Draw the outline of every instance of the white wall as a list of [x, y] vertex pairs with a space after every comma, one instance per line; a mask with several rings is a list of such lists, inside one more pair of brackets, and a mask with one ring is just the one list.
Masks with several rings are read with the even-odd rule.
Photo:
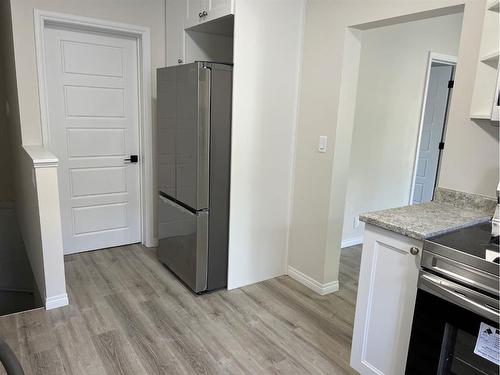
[[[325, 0], [315, 0], [307, 3], [302, 72], [299, 121], [297, 139], [292, 220], [289, 249], [289, 265], [322, 284], [337, 281], [350, 154], [350, 138], [352, 134], [352, 122], [350, 110], [356, 97], [353, 85], [357, 77], [349, 72], [356, 63], [355, 35], [348, 31], [348, 27], [403, 16], [417, 12], [428, 12], [437, 8], [464, 4], [458, 0], [413, 1], [394, 0], [377, 0], [352, 2]], [[474, 79], [478, 55], [480, 33], [486, 0], [466, 0], [455, 87], [450, 109], [455, 112], [448, 121], [447, 142], [439, 186], [459, 188], [466, 191], [493, 194], [497, 177], [491, 170], [498, 168], [498, 155], [498, 135], [471, 122], [468, 117], [471, 91], [470, 84]], [[319, 135], [328, 135], [330, 146], [326, 154], [317, 153], [317, 144]], [[465, 182], [463, 176], [470, 173], [475, 182]], [[350, 42], [346, 45], [346, 35]], [[462, 178], [457, 178], [461, 170]], [[344, 58], [348, 63], [344, 67]], [[343, 76], [349, 79], [342, 81]]]
[[304, 0], [237, 0], [235, 13], [232, 143], [228, 285], [230, 289], [285, 274], [288, 236], [294, 150], [298, 88]]
[[363, 222], [355, 229], [353, 225], [355, 217], [364, 212], [395, 207], [408, 204], [412, 181], [421, 114], [429, 51], [450, 55], [457, 57], [463, 14], [462, 13], [404, 23], [362, 31], [361, 41], [362, 45], [357, 93], [356, 112], [352, 139], [348, 187], [346, 198], [342, 239], [344, 243], [361, 238], [364, 227]]

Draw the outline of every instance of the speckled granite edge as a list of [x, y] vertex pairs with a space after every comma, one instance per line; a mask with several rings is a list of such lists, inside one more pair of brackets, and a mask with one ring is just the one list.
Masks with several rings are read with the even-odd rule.
[[441, 228], [427, 231], [420, 231], [412, 229], [396, 223], [392, 223], [376, 217], [372, 215], [377, 213], [367, 213], [359, 216], [360, 220], [368, 224], [369, 224], [418, 240], [422, 240], [446, 233], [480, 223], [488, 222], [491, 218], [490, 216], [482, 216], [469, 219], [460, 223], [456, 223], [445, 228]]
[[487, 213], [491, 216], [494, 214], [496, 205], [496, 199], [494, 198], [476, 194], [468, 193], [440, 187], [435, 190], [434, 202], [449, 204], [459, 208], [473, 210]]
[[459, 192], [448, 189], [438, 188], [433, 201], [428, 203], [411, 205], [378, 211], [365, 213], [359, 216], [361, 221], [379, 227], [419, 240], [425, 239], [473, 225], [489, 221], [493, 215], [496, 204], [496, 199], [475, 194]]

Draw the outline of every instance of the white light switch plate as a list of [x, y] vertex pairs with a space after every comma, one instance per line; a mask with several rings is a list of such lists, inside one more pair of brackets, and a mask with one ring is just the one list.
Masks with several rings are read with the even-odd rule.
[[327, 136], [320, 136], [319, 138], [318, 151], [322, 153], [325, 153], [327, 149]]

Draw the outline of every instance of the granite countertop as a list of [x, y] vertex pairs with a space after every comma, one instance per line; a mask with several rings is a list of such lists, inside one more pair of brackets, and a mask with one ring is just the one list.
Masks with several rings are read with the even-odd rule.
[[360, 220], [366, 223], [380, 227], [415, 239], [421, 240], [476, 224], [489, 221], [493, 214], [496, 202], [492, 198], [458, 192], [440, 188], [436, 193], [434, 202], [426, 203], [367, 213], [360, 215]]

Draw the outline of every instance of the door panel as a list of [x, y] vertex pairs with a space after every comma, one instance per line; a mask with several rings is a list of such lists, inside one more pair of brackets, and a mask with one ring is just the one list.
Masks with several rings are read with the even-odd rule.
[[64, 85], [64, 101], [66, 116], [71, 117], [124, 117], [124, 90], [120, 88], [96, 87], [85, 87]]
[[[91, 43], [86, 43], [71, 41], [62, 41], [61, 44], [63, 59], [63, 72], [68, 73], [96, 75], [115, 77], [123, 77], [123, 52], [122, 48]], [[99, 61], [99, 64], [95, 64], [94, 61]]]
[[354, 326], [350, 365], [361, 374], [379, 374], [391, 375], [404, 374], [411, 330], [411, 326], [417, 290], [418, 277], [420, 266], [420, 255], [413, 255], [409, 252], [411, 247], [417, 247], [421, 249], [422, 242], [370, 225], [366, 225], [365, 230]]
[[420, 183], [415, 183], [414, 191], [413, 196], [413, 201], [416, 202], [422, 202], [423, 198], [423, 190], [424, 186]]
[[176, 168], [175, 164], [176, 158], [176, 141], [175, 136], [177, 125], [177, 104], [176, 71], [171, 69], [159, 69], [157, 72], [157, 99], [158, 103], [157, 110], [158, 142], [157, 141], [158, 153], [158, 189], [163, 192], [173, 197], [176, 197]]
[[[232, 0], [187, 0], [186, 5], [186, 27], [189, 28], [196, 25], [207, 22], [229, 15], [233, 13], [233, 4]], [[205, 16], [201, 17], [199, 13], [206, 12]]]
[[138, 118], [138, 107], [137, 44], [133, 39], [54, 28], [46, 28], [45, 37], [46, 67], [48, 100], [49, 146], [59, 160], [58, 170], [64, 249], [65, 254], [70, 253], [126, 244], [140, 241], [140, 206], [139, 165], [127, 163], [123, 160], [131, 154], [139, 154]]
[[198, 134], [199, 130], [198, 125], [199, 120], [198, 103], [198, 64], [189, 64], [176, 70], [177, 106], [177, 119], [175, 133], [176, 177], [176, 189], [175, 198], [194, 209], [207, 208], [209, 203], [200, 208], [197, 201], [197, 186]]
[[[126, 167], [104, 167], [100, 168], [88, 168], [72, 169], [70, 172], [70, 182], [72, 197], [101, 194], [123, 193], [127, 191], [126, 180]], [[103, 185], [102, 181], [106, 181]]]
[[167, 53], [166, 60], [166, 66], [175, 66], [184, 61], [184, 30], [187, 17], [185, 16], [186, 12], [186, 0], [166, 0], [166, 44], [169, 52]]
[[67, 150], [68, 156], [72, 158], [82, 157], [125, 156], [126, 154], [127, 147], [125, 129], [111, 129], [99, 128], [95, 129], [87, 128], [74, 128], [72, 129], [67, 129]]
[[73, 208], [74, 231], [76, 235], [93, 232], [100, 231], [122, 228], [126, 227], [126, 217], [127, 203], [116, 203], [118, 204], [97, 205], [86, 207], [77, 207]]
[[186, 0], [186, 27], [190, 27], [205, 22], [204, 18], [200, 17], [199, 14], [204, 11], [207, 11], [207, 5], [208, 0]]
[[448, 83], [452, 76], [454, 66], [446, 65], [431, 66], [422, 130], [421, 138], [418, 157], [415, 184], [415, 189], [413, 197], [413, 203], [422, 203], [431, 201], [433, 196], [436, 181], [438, 164], [440, 155], [439, 144], [442, 138], [448, 98], [449, 92]]
[[210, 114], [209, 91], [209, 71], [200, 67], [198, 63], [175, 67], [158, 69], [158, 102], [160, 106], [158, 117], [159, 137], [159, 190], [167, 194], [195, 210], [200, 210], [208, 208], [209, 141], [209, 118]]
[[206, 21], [214, 20], [215, 19], [231, 14], [231, 0], [208, 0], [208, 15], [206, 19]]
[[159, 238], [159, 246], [158, 253], [159, 259], [184, 281], [190, 287], [196, 292], [206, 290], [207, 282], [208, 233], [208, 223], [209, 215], [208, 211], [191, 212], [177, 204], [162, 196], [159, 196], [159, 210], [158, 214], [159, 226], [158, 234]]

